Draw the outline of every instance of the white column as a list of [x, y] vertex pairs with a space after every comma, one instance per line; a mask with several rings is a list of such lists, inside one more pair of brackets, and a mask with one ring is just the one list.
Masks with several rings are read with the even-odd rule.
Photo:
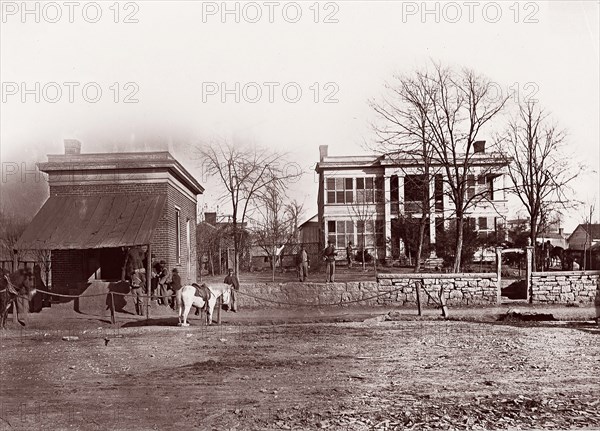
[[385, 229], [384, 234], [386, 247], [385, 254], [385, 258], [391, 259], [392, 255], [391, 240], [391, 176], [384, 172], [384, 211]]
[[[429, 188], [429, 192], [430, 200], [429, 204], [430, 208], [430, 224], [429, 228], [430, 242], [432, 245], [436, 243], [435, 220], [435, 216], [436, 212], [435, 207], [435, 175], [432, 175], [430, 179]], [[432, 247], [430, 253], [430, 257], [435, 258], [436, 254], [435, 248]]]
[[398, 189], [399, 213], [400, 215], [404, 214], [404, 174], [401, 172], [397, 172], [398, 176]]

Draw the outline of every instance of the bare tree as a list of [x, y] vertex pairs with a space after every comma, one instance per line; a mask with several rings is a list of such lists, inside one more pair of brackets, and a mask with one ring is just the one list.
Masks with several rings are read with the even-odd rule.
[[585, 226], [585, 237], [583, 253], [583, 261], [582, 270], [585, 270], [589, 268], [593, 270], [592, 263], [592, 253], [593, 237], [591, 225], [593, 223], [593, 219], [596, 208], [595, 202], [583, 206], [583, 215], [582, 219]]
[[434, 157], [441, 165], [445, 172], [444, 180], [448, 185], [450, 198], [454, 206], [454, 214], [456, 222], [456, 238], [453, 270], [458, 273], [461, 268], [461, 259], [465, 224], [469, 210], [478, 203], [489, 198], [487, 190], [467, 194], [475, 165], [479, 164], [475, 144], [478, 140], [482, 128], [494, 118], [505, 106], [508, 97], [498, 97], [494, 86], [489, 79], [469, 69], [463, 69], [458, 72], [437, 64], [432, 75], [429, 98], [432, 105], [432, 114], [427, 116], [433, 144]]
[[199, 267], [200, 280], [202, 280], [202, 264], [206, 256], [210, 272], [213, 277], [215, 274], [214, 265], [215, 257], [217, 257], [217, 264], [220, 264], [220, 259], [219, 252], [221, 244], [221, 240], [224, 232], [220, 229], [205, 222], [197, 225], [196, 233], [197, 253], [199, 257], [200, 269]]
[[225, 141], [216, 141], [199, 148], [200, 155], [203, 159], [203, 165], [207, 173], [218, 177], [224, 189], [221, 199], [230, 203], [232, 207], [232, 231], [234, 251], [234, 264], [236, 273], [239, 273], [239, 268], [244, 228], [254, 207], [255, 198], [269, 187], [279, 190], [284, 190], [287, 185], [301, 176], [302, 172], [298, 169], [290, 169], [285, 160], [285, 155], [268, 149], [233, 144]]
[[269, 258], [271, 264], [272, 274], [272, 281], [275, 281], [275, 269], [279, 250], [288, 242], [293, 232], [294, 222], [298, 222], [294, 218], [295, 212], [290, 212], [284, 202], [284, 193], [275, 186], [269, 185], [257, 195], [256, 215], [253, 219], [255, 228], [253, 230], [256, 242], [265, 252]]
[[[0, 255], [8, 257], [13, 261], [15, 254], [15, 246], [19, 238], [24, 231], [27, 225], [25, 221], [18, 219], [16, 216], [12, 216], [4, 212], [0, 212]], [[15, 271], [17, 268], [13, 268]]]
[[415, 73], [411, 75], [396, 75], [394, 85], [386, 85], [392, 97], [385, 98], [379, 103], [372, 102], [371, 106], [383, 121], [382, 125], [375, 126], [379, 147], [387, 152], [400, 153], [402, 158], [414, 162], [409, 164], [411, 173], [418, 171], [422, 180], [421, 217], [418, 221], [418, 231], [414, 272], [420, 272], [421, 261], [425, 240], [426, 229], [430, 222], [430, 216], [435, 204], [432, 198], [429, 185], [432, 177], [433, 151], [431, 133], [427, 118], [432, 112], [432, 104], [430, 98], [432, 91], [431, 80], [426, 71]]
[[50, 284], [51, 259], [51, 250], [38, 249], [40, 250], [34, 250], [34, 254], [36, 262], [40, 267], [40, 271], [44, 271], [45, 281], [45, 285], [48, 287]]
[[304, 204], [294, 199], [288, 203], [285, 207], [285, 211], [290, 221], [290, 237], [287, 242], [290, 242], [296, 244], [299, 242], [299, 221], [303, 214], [304, 210]]
[[[356, 224], [357, 236], [359, 243], [357, 244], [360, 248], [363, 271], [366, 270], [366, 258], [365, 253], [367, 246], [367, 240], [371, 239], [375, 250], [377, 249], [377, 244], [375, 220], [377, 212], [376, 203], [370, 202], [365, 192], [361, 197], [357, 194], [354, 200], [350, 205], [351, 214], [351, 218]], [[374, 263], [376, 266], [376, 254], [375, 252], [373, 257]], [[367, 238], [371, 234], [373, 238]], [[375, 202], [378, 200], [375, 196]]]
[[497, 144], [509, 164], [509, 175], [513, 184], [511, 190], [522, 202], [529, 217], [529, 237], [534, 249], [534, 270], [535, 268], [535, 247], [538, 235], [543, 229], [551, 212], [567, 206], [568, 199], [564, 193], [569, 190], [568, 184], [581, 172], [582, 167], [575, 168], [563, 152], [566, 136], [564, 131], [558, 128], [556, 124], [551, 123], [547, 113], [534, 101], [528, 101], [520, 104], [518, 116], [510, 121], [506, 131], [498, 137]]

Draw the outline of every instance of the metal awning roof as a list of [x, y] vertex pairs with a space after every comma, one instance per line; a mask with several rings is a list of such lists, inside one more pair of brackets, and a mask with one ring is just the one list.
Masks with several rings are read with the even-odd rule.
[[147, 244], [151, 242], [153, 232], [161, 216], [167, 195], [149, 196], [117, 194], [117, 195], [79, 196], [52, 196], [48, 199], [21, 236], [14, 247], [19, 250], [36, 249], [50, 250], [106, 248]]

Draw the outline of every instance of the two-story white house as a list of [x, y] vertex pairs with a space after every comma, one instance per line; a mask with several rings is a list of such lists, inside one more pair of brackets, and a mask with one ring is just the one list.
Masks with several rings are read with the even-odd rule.
[[[345, 156], [329, 156], [327, 146], [320, 146], [320, 159], [316, 166], [316, 171], [319, 175], [318, 208], [318, 218], [322, 242], [332, 241], [336, 248], [343, 250], [350, 240], [355, 248], [365, 247], [379, 259], [397, 259], [404, 255], [405, 249], [399, 233], [398, 225], [401, 217], [420, 218], [425, 187], [422, 164], [415, 157], [400, 153], [391, 153], [379, 155]], [[480, 235], [486, 235], [496, 231], [498, 224], [504, 224], [508, 210], [506, 196], [507, 164], [498, 154], [485, 152], [485, 141], [478, 141], [471, 160], [472, 172], [467, 178], [466, 198], [477, 197], [466, 215]], [[431, 214], [428, 232], [430, 244], [436, 244], [436, 236], [455, 216], [444, 169], [438, 164], [431, 167], [429, 189]]]

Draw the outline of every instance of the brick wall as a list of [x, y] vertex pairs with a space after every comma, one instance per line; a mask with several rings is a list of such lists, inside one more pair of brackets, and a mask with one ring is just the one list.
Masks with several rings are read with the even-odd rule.
[[[69, 185], [50, 185], [50, 195], [65, 195], [82, 196], [115, 194], [148, 195], [167, 194], [166, 203], [152, 238], [152, 252], [158, 260], [164, 259], [169, 269], [177, 267], [184, 283], [196, 281], [196, 244], [195, 240], [196, 224], [196, 204], [171, 185], [166, 183], [139, 183], [141, 184]], [[83, 281], [83, 253], [79, 251], [64, 251], [54, 250], [52, 256], [52, 269], [54, 284], [58, 289], [66, 289], [66, 285]], [[175, 206], [179, 207], [181, 211], [181, 264], [177, 265], [176, 253], [175, 228], [176, 221]], [[190, 229], [191, 269], [189, 273], [187, 267], [187, 245], [186, 222], [188, 218], [190, 222]]]
[[[355, 282], [322, 284], [316, 283], [268, 283], [242, 284], [239, 290], [260, 298], [264, 298], [285, 304], [298, 304], [323, 305], [348, 303], [348, 305], [364, 306], [391, 305], [416, 305], [415, 281], [422, 281], [421, 300], [423, 305], [438, 305], [423, 292], [424, 288], [437, 301], [438, 293], [443, 286], [448, 305], [477, 305], [496, 304], [499, 298], [498, 279], [495, 273], [466, 273], [464, 274], [380, 274], [378, 281]], [[284, 305], [262, 301], [240, 294], [240, 306], [251, 307], [287, 307]], [[291, 309], [296, 305], [288, 305]]]
[[53, 250], [51, 253], [51, 275], [53, 290], [59, 293], [68, 294], [69, 289], [76, 288], [79, 282], [85, 281], [83, 275], [83, 250]]
[[[197, 282], [196, 274], [197, 266], [196, 243], [196, 204], [172, 186], [169, 186], [167, 193], [167, 204], [166, 202], [167, 214], [166, 224], [169, 235], [169, 240], [162, 242], [158, 246], [167, 258], [167, 264], [170, 269], [177, 267], [183, 283]], [[175, 207], [180, 208], [180, 238], [181, 250], [180, 261], [177, 263], [176, 254], [176, 243], [175, 239], [176, 225], [176, 216]], [[189, 245], [190, 253], [189, 260], [190, 264], [188, 273], [188, 247], [186, 226], [189, 219]], [[158, 258], [160, 253], [156, 253]]]
[[76, 195], [83, 196], [113, 194], [146, 194], [144, 195], [166, 193], [167, 189], [167, 183], [125, 183], [123, 184], [97, 184], [75, 185], [54, 185], [50, 184], [50, 196], [57, 195], [61, 196], [68, 195]]
[[558, 272], [533, 272], [531, 276], [532, 290], [532, 299], [534, 302], [547, 303], [572, 303], [577, 302], [590, 304], [594, 302], [596, 296], [600, 290], [600, 271], [562, 271]]

